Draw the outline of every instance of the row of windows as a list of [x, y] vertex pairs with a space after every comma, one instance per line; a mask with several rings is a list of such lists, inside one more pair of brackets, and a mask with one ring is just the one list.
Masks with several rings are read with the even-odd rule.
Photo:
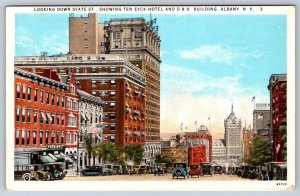
[[[36, 123], [40, 122], [41, 124], [46, 123], [46, 124], [59, 125], [64, 125], [65, 121], [64, 122], [65, 117], [64, 113], [60, 114], [61, 113], [57, 113], [46, 111], [35, 109], [28, 108], [23, 107], [21, 113], [21, 108], [20, 106], [16, 106], [16, 122], [31, 123], [31, 122]], [[27, 112], [26, 111], [27, 108]], [[32, 114], [33, 112], [33, 116]]]
[[69, 99], [67, 101], [67, 109], [72, 110], [73, 109], [74, 110], [78, 110], [78, 102], [77, 101], [73, 101]]
[[[58, 131], [60, 130], [54, 131], [55, 130], [50, 131], [46, 130], [47, 131], [42, 130], [36, 131], [38, 130], [33, 130], [28, 129], [25, 131], [24, 129], [20, 130], [21, 129], [16, 129], [15, 136], [15, 144], [24, 146], [29, 145], [35, 145], [40, 144], [38, 145], [57, 144], [63, 144], [65, 143], [64, 136], [64, 131]], [[66, 137], [67, 138], [66, 143], [68, 144], [73, 143], [77, 143], [77, 139], [78, 137], [77, 133], [73, 133], [67, 132]]]
[[125, 143], [140, 143], [144, 142], [144, 137], [138, 136], [125, 136]]
[[[64, 107], [65, 103], [64, 102], [64, 96], [62, 96], [59, 94], [52, 93], [46, 92], [45, 94], [44, 90], [40, 90], [40, 93], [39, 90], [36, 88], [35, 87], [33, 96], [34, 102], [38, 102], [38, 96], [39, 98], [40, 103], [44, 103], [44, 102], [49, 105], [51, 105], [50, 104], [54, 106], [54, 105]], [[24, 84], [22, 87], [22, 93], [21, 90], [21, 84], [17, 84], [16, 95], [17, 99], [21, 99], [31, 101], [32, 99], [32, 89], [29, 85], [27, 88], [27, 92], [26, 90], [26, 86]]]

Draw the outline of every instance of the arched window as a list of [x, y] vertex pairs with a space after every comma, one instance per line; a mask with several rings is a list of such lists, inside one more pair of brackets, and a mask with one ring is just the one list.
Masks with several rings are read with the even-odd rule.
[[15, 136], [15, 145], [19, 145], [19, 133], [20, 135], [19, 131], [20, 133], [19, 129], [16, 129]]

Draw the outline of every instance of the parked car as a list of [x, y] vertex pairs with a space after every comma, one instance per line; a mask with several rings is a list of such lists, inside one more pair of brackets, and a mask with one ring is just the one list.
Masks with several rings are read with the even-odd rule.
[[214, 166], [214, 175], [217, 174], [218, 174], [222, 175], [223, 171], [222, 167], [220, 166]]
[[212, 170], [212, 165], [209, 163], [202, 163], [201, 166], [201, 172], [202, 176], [208, 175], [212, 176], [213, 175]]
[[190, 165], [190, 169], [189, 174], [191, 177], [196, 176], [198, 176], [198, 179], [200, 177], [201, 173], [200, 174], [200, 169], [198, 165]]
[[271, 162], [269, 163], [268, 164], [268, 172], [269, 180], [287, 180], [287, 166], [286, 162]]
[[81, 171], [82, 175], [85, 176], [96, 175], [103, 176], [108, 175], [106, 170], [103, 167], [99, 166], [91, 166], [93, 167], [86, 168]]
[[178, 180], [179, 177], [183, 177], [185, 180], [186, 176], [188, 179], [189, 175], [188, 173], [187, 164], [185, 163], [174, 163], [174, 168], [172, 172], [173, 178], [173, 180], [176, 176]]
[[157, 174], [158, 176], [161, 175], [167, 175], [166, 165], [165, 167], [166, 163], [158, 163], [157, 168], [154, 169], [154, 173], [155, 177]]
[[230, 175], [234, 175], [235, 173], [235, 167], [228, 167], [228, 169], [227, 174]]

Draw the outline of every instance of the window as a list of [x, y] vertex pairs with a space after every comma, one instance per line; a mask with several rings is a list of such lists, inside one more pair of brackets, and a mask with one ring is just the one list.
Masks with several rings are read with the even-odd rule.
[[142, 38], [142, 34], [141, 30], [135, 30], [135, 33], [134, 38], [137, 39], [141, 39]]
[[30, 130], [27, 130], [27, 138], [26, 136], [27, 141], [27, 145], [30, 145]]
[[51, 97], [51, 102], [53, 106], [54, 104], [55, 94], [52, 94]]
[[67, 135], [67, 139], [66, 143], [70, 143], [70, 133], [68, 131]]
[[74, 110], [78, 110], [78, 102], [74, 102]]
[[44, 101], [44, 92], [45, 91], [41, 90], [40, 98], [40, 102], [43, 103]]
[[54, 137], [55, 135], [54, 130], [52, 130], [51, 135], [51, 144], [54, 144]]
[[96, 71], [96, 67], [92, 67], [92, 73], [95, 73]]
[[22, 99], [26, 99], [26, 87], [27, 86], [23, 85], [22, 92]]
[[31, 87], [28, 87], [27, 90], [27, 100], [30, 100], [31, 102]]
[[43, 143], [43, 131], [40, 131], [40, 145], [44, 144]]
[[35, 89], [34, 92], [34, 101], [37, 102], [38, 90], [39, 89]]
[[59, 138], [60, 132], [58, 130], [56, 133], [56, 141], [57, 145], [59, 142]]
[[[22, 129], [22, 134], [21, 132], [22, 139], [22, 143], [20, 144], [24, 145], [25, 143], [25, 131], [26, 130]], [[26, 144], [29, 144], [29, 140], [28, 138], [28, 143]]]
[[78, 134], [74, 133], [74, 143], [77, 143], [77, 135]]
[[75, 88], [72, 84], [71, 87], [71, 94], [75, 94]]
[[46, 92], [46, 104], [49, 104], [50, 102], [49, 92]]
[[91, 114], [90, 117], [90, 122], [92, 125], [93, 121], [93, 114]]
[[34, 130], [33, 135], [33, 144], [36, 144], [37, 132], [38, 131]]
[[38, 119], [37, 114], [38, 116], [38, 112], [35, 108], [34, 113], [34, 123], [37, 123]]
[[64, 115], [63, 113], [61, 120], [61, 125], [65, 126], [64, 125]]
[[20, 108], [21, 107], [17, 106], [16, 111], [16, 121], [19, 122], [20, 120]]
[[49, 131], [46, 131], [46, 135], [45, 142], [47, 145], [49, 142]]
[[17, 84], [17, 92], [16, 95], [17, 93], [17, 98], [20, 98], [20, 84]]
[[115, 80], [111, 80], [110, 84], [111, 82], [111, 85], [115, 85]]
[[110, 119], [115, 119], [115, 114], [113, 113], [111, 114], [110, 115]]
[[114, 32], [113, 33], [113, 39], [120, 39], [120, 35], [121, 35], [120, 31], [116, 31]]
[[17, 129], [15, 133], [15, 145], [19, 145], [19, 129]]
[[24, 108], [22, 108], [22, 120], [23, 124], [25, 121], [25, 117], [26, 109]]
[[58, 112], [56, 118], [57, 125], [61, 124], [60, 123], [60, 114]]
[[64, 101], [64, 96], [62, 96], [62, 107], [64, 107], [65, 106]]
[[64, 144], [64, 132], [62, 130], [61, 139], [61, 143]]
[[41, 111], [40, 114], [40, 123], [43, 124], [46, 119], [45, 115], [43, 111]]
[[92, 87], [96, 87], [96, 81], [94, 79], [92, 82]]
[[111, 102], [110, 105], [111, 108], [114, 108], [115, 106], [115, 102]]
[[57, 95], [57, 106], [60, 106], [60, 95]]
[[74, 114], [70, 114], [68, 117], [68, 125], [71, 126], [76, 126], [76, 116]]
[[52, 113], [52, 125], [56, 124], [55, 123], [54, 120], [55, 122], [55, 113]]
[[67, 109], [72, 109], [72, 102], [73, 101], [69, 100], [67, 102]]
[[27, 111], [27, 122], [30, 123], [31, 121], [31, 108], [28, 108]]

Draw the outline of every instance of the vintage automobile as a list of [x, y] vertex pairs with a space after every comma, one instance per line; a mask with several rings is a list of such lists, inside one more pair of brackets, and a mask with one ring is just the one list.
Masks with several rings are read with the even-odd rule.
[[220, 166], [214, 166], [214, 175], [217, 174], [218, 174], [222, 175], [223, 171], [222, 167]]
[[228, 169], [227, 174], [230, 175], [234, 175], [235, 173], [235, 167], [228, 167]]
[[155, 177], [157, 174], [158, 176], [163, 175], [167, 175], [166, 164], [167, 163], [158, 163], [156, 168], [154, 169], [154, 173]]
[[200, 171], [200, 169], [198, 165], [190, 165], [190, 169], [189, 173], [190, 177], [197, 176], [199, 178], [201, 174]]
[[174, 168], [172, 172], [173, 178], [173, 180], [176, 176], [178, 180], [179, 177], [183, 177], [185, 180], [186, 176], [188, 178], [189, 176], [187, 168], [187, 164], [185, 163], [174, 163]]
[[209, 163], [202, 163], [200, 169], [201, 167], [201, 172], [202, 176], [208, 175], [212, 176], [213, 174], [212, 169], [212, 165]]
[[96, 175], [103, 176], [108, 175], [108, 174], [104, 167], [100, 166], [92, 166], [87, 168], [86, 168], [81, 171], [82, 175], [85, 176]]
[[147, 171], [146, 166], [140, 166], [138, 170], [138, 174], [141, 175], [142, 174], [146, 175], [147, 173]]
[[267, 164], [268, 168], [268, 179], [271, 180], [287, 180], [287, 166], [286, 162], [271, 162]]

